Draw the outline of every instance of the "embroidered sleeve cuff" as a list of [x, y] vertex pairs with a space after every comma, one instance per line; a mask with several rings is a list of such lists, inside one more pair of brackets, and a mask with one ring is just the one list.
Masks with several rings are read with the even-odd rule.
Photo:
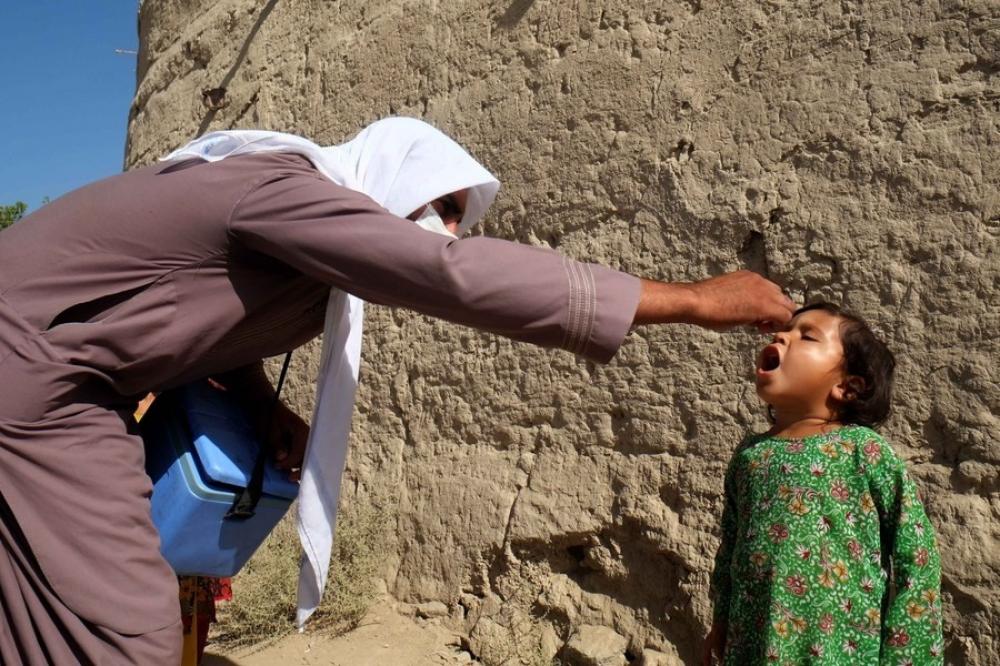
[[569, 301], [566, 316], [565, 332], [561, 347], [566, 350], [597, 362], [606, 363], [614, 356], [630, 329], [638, 304], [641, 286], [638, 278], [621, 272], [596, 265], [577, 262], [563, 256], [563, 266], [568, 284]]

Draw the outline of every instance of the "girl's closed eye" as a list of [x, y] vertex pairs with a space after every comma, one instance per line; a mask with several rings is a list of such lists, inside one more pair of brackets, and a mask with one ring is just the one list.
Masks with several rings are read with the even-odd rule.
[[824, 339], [820, 332], [813, 326], [804, 322], [799, 328], [800, 339], [810, 341], [819, 342]]

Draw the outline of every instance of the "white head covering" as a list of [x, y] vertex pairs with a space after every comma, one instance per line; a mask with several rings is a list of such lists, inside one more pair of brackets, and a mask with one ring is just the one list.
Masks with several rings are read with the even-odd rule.
[[413, 118], [395, 117], [373, 122], [346, 144], [323, 147], [296, 135], [258, 130], [220, 131], [207, 134], [162, 158], [168, 160], [196, 157], [209, 161], [216, 161], [235, 155], [262, 152], [283, 152], [300, 154], [308, 158], [321, 173], [333, 182], [363, 193], [397, 216], [404, 217], [443, 195], [468, 188], [470, 192], [458, 236], [467, 231], [479, 222], [495, 198], [500, 186], [496, 178], [450, 138], [429, 124]]
[[[404, 217], [437, 198], [462, 189], [469, 189], [468, 201], [459, 228], [459, 236], [480, 221], [499, 190], [499, 182], [457, 143], [425, 122], [410, 118], [388, 118], [369, 125], [348, 143], [324, 148], [299, 136], [265, 131], [225, 131], [206, 134], [162, 159], [171, 160], [198, 157], [212, 162], [236, 155], [259, 152], [284, 152], [305, 155], [325, 177], [336, 183], [365, 194], [397, 216]], [[317, 396], [298, 499], [298, 530], [304, 554], [299, 578], [297, 624], [301, 628], [319, 604], [326, 583], [335, 526], [341, 478], [344, 467], [360, 363], [363, 314], [363, 301], [337, 289], [331, 289], [326, 314], [320, 372], [317, 382]]]

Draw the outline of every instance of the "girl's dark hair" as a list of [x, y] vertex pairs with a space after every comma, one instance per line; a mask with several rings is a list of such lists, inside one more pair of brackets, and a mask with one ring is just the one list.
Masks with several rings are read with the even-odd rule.
[[853, 395], [849, 393], [838, 414], [838, 419], [843, 423], [860, 425], [874, 428], [884, 422], [889, 416], [891, 408], [895, 361], [894, 356], [885, 343], [879, 339], [863, 319], [828, 302], [815, 302], [798, 309], [793, 316], [812, 310], [821, 310], [841, 319], [840, 335], [844, 353], [844, 366], [846, 374], [860, 377], [864, 383]]

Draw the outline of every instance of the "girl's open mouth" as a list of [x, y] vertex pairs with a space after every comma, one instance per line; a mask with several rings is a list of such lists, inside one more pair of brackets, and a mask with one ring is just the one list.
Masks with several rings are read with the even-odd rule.
[[781, 360], [780, 353], [776, 345], [772, 344], [764, 348], [761, 353], [758, 369], [759, 372], [765, 373], [774, 371], [780, 366]]

